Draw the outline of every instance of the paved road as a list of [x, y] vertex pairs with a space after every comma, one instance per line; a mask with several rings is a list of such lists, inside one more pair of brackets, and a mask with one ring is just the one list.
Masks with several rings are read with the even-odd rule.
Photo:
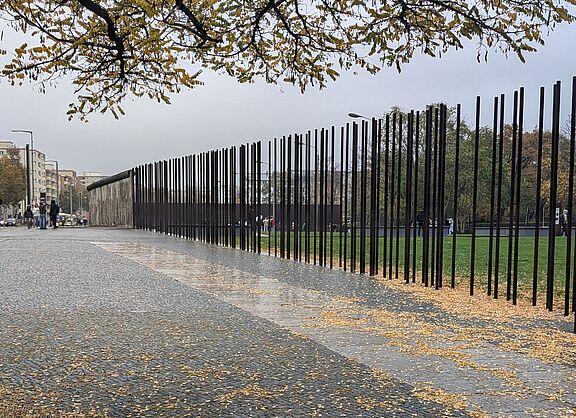
[[524, 313], [511, 322], [503, 316], [453, 311], [453, 306], [401, 286], [364, 277], [139, 231], [76, 228], [41, 231], [20, 228], [0, 230], [0, 416], [26, 411], [51, 416], [283, 416], [571, 416], [576, 406], [576, 339], [562, 329], [567, 323], [550, 316]]

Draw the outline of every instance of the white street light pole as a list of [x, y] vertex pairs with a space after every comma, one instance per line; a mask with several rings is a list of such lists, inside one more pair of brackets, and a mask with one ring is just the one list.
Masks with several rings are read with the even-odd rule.
[[14, 129], [10, 132], [17, 133], [26, 133], [30, 135], [31, 158], [31, 164], [32, 168], [31, 175], [32, 186], [31, 195], [31, 201], [32, 199], [31, 206], [35, 200], [34, 191], [35, 187], [34, 180], [34, 148], [33, 135], [33, 131], [29, 130]]

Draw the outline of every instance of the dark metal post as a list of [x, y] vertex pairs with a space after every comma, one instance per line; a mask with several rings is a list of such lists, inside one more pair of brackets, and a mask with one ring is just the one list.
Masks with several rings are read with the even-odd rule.
[[349, 179], [349, 122], [346, 125], [345, 153], [345, 175], [344, 198], [344, 227], [343, 260], [344, 271], [348, 270], [347, 269], [347, 251], [348, 245], [347, 241], [348, 231], [348, 201]]
[[324, 142], [325, 142], [324, 149], [325, 147], [324, 164], [324, 190], [323, 194], [324, 196], [323, 211], [322, 215], [324, 219], [323, 223], [324, 235], [324, 245], [323, 252], [324, 256], [323, 261], [323, 265], [326, 266], [328, 262], [328, 196], [328, 189], [329, 163], [328, 165], [329, 157], [329, 151], [328, 130], [325, 130]]
[[437, 236], [438, 224], [437, 201], [437, 191], [439, 179], [438, 168], [438, 146], [439, 124], [439, 110], [437, 106], [433, 110], [433, 132], [432, 163], [432, 186], [431, 191], [432, 195], [431, 199], [432, 221], [431, 248], [430, 265], [430, 284], [438, 290], [438, 284], [436, 280], [437, 250]]
[[[440, 175], [439, 194], [439, 206], [438, 204], [439, 220], [438, 252], [437, 273], [437, 282], [439, 287], [443, 287], [443, 273], [444, 251], [444, 229], [445, 211], [445, 207], [446, 159], [447, 131], [447, 106], [443, 104], [441, 105], [440, 148], [440, 160], [439, 171]], [[453, 225], [452, 226], [452, 230], [454, 230]]]
[[314, 175], [313, 208], [313, 235], [312, 233], [313, 241], [313, 264], [316, 265], [317, 261], [317, 240], [318, 218], [318, 195], [317, 191], [318, 179], [318, 132], [319, 131], [315, 130], [314, 139], [315, 143], [314, 148]]
[[412, 176], [413, 142], [413, 125], [414, 113], [412, 110], [407, 117], [407, 139], [406, 162], [405, 196], [404, 236], [404, 280], [406, 283], [410, 283], [410, 244], [411, 206]]
[[390, 143], [390, 116], [388, 113], [385, 118], [385, 151], [384, 174], [384, 198], [383, 207], [384, 211], [383, 216], [383, 248], [382, 255], [383, 261], [382, 272], [384, 278], [387, 274], [387, 252], [388, 248], [387, 244], [388, 232], [388, 209], [389, 175], [389, 165]]
[[286, 258], [289, 259], [291, 258], [291, 242], [292, 220], [292, 209], [293, 205], [292, 198], [292, 147], [291, 135], [286, 139], [287, 145], [287, 167], [286, 174], [287, 178], [286, 203], [285, 201], [286, 209], [286, 219], [285, 223], [286, 227], [285, 232], [286, 230]]
[[[570, 124], [570, 140], [571, 144], [576, 144], [576, 76], [574, 76], [572, 80], [572, 98]], [[572, 272], [573, 277], [572, 280], [572, 311], [576, 313], [576, 246], [575, 244], [574, 264]], [[576, 315], [575, 313], [574, 331], [576, 334]], [[573, 215], [571, 211], [569, 214], [571, 220], [574, 220]], [[569, 233], [572, 233], [571, 229]], [[573, 167], [573, 164], [570, 165]]]
[[300, 243], [300, 206], [299, 191], [300, 173], [299, 169], [300, 151], [300, 140], [298, 134], [295, 134], [294, 139], [294, 178], [293, 209], [294, 221], [293, 254], [293, 258], [295, 261], [299, 259]]
[[454, 230], [453, 237], [451, 263], [452, 261], [451, 270], [451, 288], [455, 288], [456, 262], [457, 239], [458, 231], [458, 208], [459, 186], [459, 176], [460, 144], [461, 120], [461, 105], [457, 104], [456, 127], [455, 149], [454, 176], [453, 218], [454, 226]]
[[574, 181], [574, 172], [575, 156], [576, 140], [574, 130], [574, 121], [576, 110], [576, 103], [574, 96], [576, 93], [576, 77], [573, 78], [572, 93], [571, 123], [570, 142], [569, 173], [568, 196], [567, 211], [568, 209], [567, 224], [567, 235], [566, 258], [565, 294], [564, 309], [564, 314], [569, 316], [570, 308], [570, 287], [571, 279], [570, 275], [571, 271], [571, 249], [572, 241], [573, 219]]
[[274, 182], [274, 212], [273, 214], [274, 224], [273, 228], [274, 232], [274, 254], [276, 258], [278, 255], [278, 251], [277, 232], [279, 224], [278, 223], [278, 215], [279, 211], [277, 195], [278, 185], [277, 176], [278, 178], [278, 174], [277, 155], [278, 157], [277, 149], [278, 151], [277, 144], [277, 138], [274, 138]]
[[379, 172], [378, 168], [379, 160], [378, 136], [377, 129], [378, 127], [376, 119], [372, 119], [370, 124], [371, 128], [371, 174], [370, 178], [371, 188], [370, 194], [371, 198], [370, 219], [370, 238], [369, 273], [371, 277], [377, 273], [377, 261], [378, 263], [377, 243], [379, 238], [378, 229], [378, 219], [379, 215], [378, 210], [379, 192], [377, 178]]
[[305, 240], [305, 260], [308, 264], [310, 261], [310, 238], [311, 216], [311, 160], [311, 134], [309, 131], [306, 136], [306, 155], [305, 159], [306, 163], [306, 217]]
[[499, 272], [500, 258], [501, 219], [502, 215], [502, 193], [503, 171], [503, 155], [504, 133], [505, 97], [502, 93], [500, 97], [500, 118], [499, 135], [500, 139], [498, 153], [498, 171], [497, 194], [497, 198], [496, 205], [497, 209], [496, 218], [496, 243], [494, 267], [494, 280], [493, 295], [495, 299], [498, 298]]
[[538, 258], [540, 254], [539, 250], [540, 236], [540, 220], [542, 217], [542, 205], [540, 199], [540, 195], [542, 191], [542, 147], [544, 139], [544, 87], [540, 87], [540, 101], [538, 121], [538, 158], [536, 172], [536, 206], [534, 211], [536, 219], [534, 230], [534, 264], [532, 270], [532, 305], [536, 307], [536, 301], [538, 290]]
[[417, 270], [417, 237], [419, 236], [418, 217], [419, 210], [418, 205], [418, 193], [419, 171], [420, 137], [420, 112], [416, 112], [415, 130], [414, 159], [414, 167], [413, 171], [414, 175], [414, 188], [413, 197], [414, 201], [413, 208], [413, 228], [412, 233], [413, 237], [412, 254], [412, 282], [415, 283]]
[[333, 251], [334, 229], [334, 218], [335, 220], [334, 211], [335, 189], [334, 181], [335, 165], [334, 167], [335, 157], [335, 128], [336, 127], [332, 126], [331, 133], [331, 163], [330, 186], [330, 245], [330, 258], [329, 265], [332, 270], [333, 266]]
[[345, 229], [345, 215], [343, 210], [344, 204], [344, 149], [344, 127], [341, 127], [340, 132], [340, 160], [339, 191], [340, 189], [339, 198], [340, 213], [339, 230], [339, 252], [338, 250], [339, 267], [343, 267], [343, 229]]
[[324, 185], [325, 181], [324, 172], [324, 161], [325, 157], [324, 136], [325, 132], [324, 129], [321, 129], [320, 134], [320, 159], [319, 165], [320, 169], [319, 178], [319, 244], [319, 259], [318, 263], [321, 267], [323, 265], [324, 257], [324, 231], [325, 227], [324, 210], [323, 211], [324, 203], [324, 192], [325, 188]]
[[361, 274], [365, 274], [366, 248], [366, 216], [367, 206], [366, 208], [367, 200], [367, 131], [367, 123], [362, 120], [361, 127], [361, 152], [360, 159], [361, 157], [360, 180], [360, 255], [360, 262], [359, 269]]
[[429, 285], [429, 234], [430, 218], [430, 184], [431, 156], [432, 152], [431, 148], [432, 140], [432, 108], [428, 107], [426, 111], [425, 151], [424, 186], [424, 197], [423, 206], [424, 216], [422, 250], [423, 255], [422, 258], [422, 281], [427, 288]]
[[355, 273], [356, 267], [356, 232], [357, 200], [358, 166], [358, 124], [354, 122], [352, 126], [352, 176], [351, 189], [351, 221], [352, 225], [351, 232], [351, 252], [350, 271]]
[[399, 254], [400, 244], [400, 219], [401, 197], [401, 190], [402, 168], [402, 156], [403, 134], [403, 115], [400, 113], [398, 123], [398, 155], [397, 178], [397, 188], [396, 211], [396, 232], [395, 255], [395, 279], [399, 279], [399, 260], [400, 252]]
[[262, 212], [262, 194], [261, 196], [262, 189], [262, 160], [261, 141], [256, 142], [256, 160], [257, 176], [256, 195], [257, 203], [256, 201], [257, 213], [257, 251], [260, 255], [262, 248], [261, 244], [262, 238], [263, 219]]
[[282, 137], [280, 144], [280, 213], [280, 257], [285, 258], [286, 221], [286, 161], [286, 138]]
[[488, 262], [487, 295], [492, 295], [492, 279], [493, 257], [493, 247], [494, 241], [493, 237], [494, 227], [495, 193], [496, 161], [497, 152], [498, 112], [498, 97], [494, 97], [493, 121], [492, 140], [491, 169], [490, 198], [490, 220], [489, 239]]
[[196, 178], [196, 155], [192, 155], [192, 236], [195, 241], [197, 238], [197, 225], [198, 221], [197, 204], [197, 190], [196, 183], [197, 179]]
[[381, 181], [381, 151], [382, 129], [382, 119], [378, 119], [378, 121], [373, 120], [373, 125], [377, 131], [372, 133], [376, 138], [376, 151], [377, 155], [376, 160], [376, 191], [374, 199], [376, 200], [375, 207], [376, 205], [376, 215], [374, 256], [375, 260], [374, 275], [378, 275], [379, 264], [380, 222], [380, 218], [381, 212], [380, 207], [381, 197], [380, 199]]
[[475, 259], [476, 253], [476, 232], [477, 214], [478, 170], [480, 126], [480, 96], [477, 96], [476, 105], [476, 117], [475, 140], [474, 163], [473, 195], [472, 214], [472, 232], [471, 255], [470, 278], [470, 295], [474, 294]]
[[515, 181], [517, 172], [516, 164], [517, 148], [518, 126], [518, 93], [516, 90], [514, 93], [513, 117], [512, 134], [512, 148], [510, 182], [509, 216], [508, 235], [508, 252], [507, 275], [507, 300], [511, 299], [513, 253], [514, 232], [515, 194]]
[[246, 149], [245, 145], [240, 145], [239, 166], [239, 173], [240, 191], [239, 189], [240, 197], [239, 205], [240, 225], [239, 231], [240, 233], [240, 250], [246, 250], [245, 227], [246, 218], [245, 207], [246, 181], [245, 170], [245, 165], [246, 157], [245, 159]]
[[396, 223], [394, 218], [395, 208], [395, 189], [396, 151], [396, 122], [397, 118], [396, 113], [393, 113], [392, 118], [392, 142], [391, 163], [392, 167], [389, 188], [390, 186], [390, 231], [389, 238], [390, 242], [389, 255], [389, 279], [392, 279], [393, 275], [394, 257], [393, 259], [394, 239], [394, 228]]
[[548, 258], [547, 281], [547, 301], [546, 306], [550, 312], [553, 308], [553, 297], [555, 273], [555, 246], [556, 226], [555, 222], [556, 218], [557, 190], [558, 154], [560, 120], [560, 95], [561, 85], [559, 81], [554, 85], [553, 104], [552, 127], [552, 142], [551, 155], [550, 174], [549, 221]]
[[513, 278], [512, 299], [515, 306], [517, 303], [518, 270], [519, 242], [520, 207], [521, 201], [521, 186], [522, 164], [523, 129], [524, 107], [524, 88], [520, 88], [519, 101], [518, 128], [518, 135], [516, 173], [516, 188], [515, 229], [514, 255]]

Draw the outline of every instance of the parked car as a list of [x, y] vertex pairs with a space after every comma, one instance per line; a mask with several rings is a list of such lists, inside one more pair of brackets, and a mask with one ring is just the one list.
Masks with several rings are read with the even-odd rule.
[[71, 219], [71, 215], [70, 215], [66, 213], [60, 213], [57, 218], [58, 225], [62, 226], [71, 225], [72, 223]]
[[17, 225], [16, 220], [17, 219], [13, 217], [8, 217], [5, 223], [5, 226], [11, 226], [16, 227]]

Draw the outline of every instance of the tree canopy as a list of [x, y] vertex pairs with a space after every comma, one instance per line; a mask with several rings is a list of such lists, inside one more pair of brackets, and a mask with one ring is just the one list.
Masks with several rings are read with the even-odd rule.
[[2, 204], [15, 205], [26, 197], [26, 182], [25, 171], [17, 159], [13, 158], [10, 155], [0, 158], [0, 200]]
[[[463, 118], [460, 122], [460, 135], [458, 195], [458, 229], [462, 231], [471, 224], [473, 212], [472, 200], [474, 184], [474, 175], [475, 129]], [[519, 200], [521, 219], [525, 225], [535, 223], [536, 210], [538, 143], [539, 132], [537, 128], [531, 130], [522, 130], [521, 188]], [[479, 223], [489, 223], [491, 211], [492, 163], [492, 151], [494, 134], [493, 127], [481, 126], [479, 132], [478, 187], [477, 214]], [[445, 201], [444, 212], [446, 217], [453, 216], [456, 143], [456, 107], [447, 109], [448, 114], [446, 123], [447, 133], [446, 152]], [[510, 123], [503, 126], [503, 138], [498, 137], [498, 141], [503, 140], [502, 161], [502, 198], [499, 210], [504, 222], [509, 218], [511, 209], [510, 192], [512, 176], [512, 139], [514, 127]], [[570, 153], [570, 136], [560, 132], [557, 168], [557, 208], [568, 208]], [[540, 196], [541, 213], [546, 214], [550, 203], [551, 167], [551, 145], [552, 131], [543, 129], [542, 166]], [[419, 158], [418, 173], [419, 184], [417, 197], [419, 209], [423, 207], [424, 195], [423, 185], [425, 176], [424, 164], [425, 144], [422, 136], [426, 129], [425, 110], [421, 110], [419, 147], [415, 151]], [[404, 171], [400, 179], [401, 184], [400, 191], [395, 197], [400, 199], [401, 212], [405, 210], [405, 187], [406, 177]], [[389, 112], [402, 115], [404, 132], [408, 131], [407, 118], [408, 114], [399, 107], [395, 107]], [[405, 171], [405, 159], [408, 139], [404, 136], [401, 143], [403, 160], [401, 162]], [[381, 161], [381, 183], [384, 184], [385, 175], [384, 162]], [[382, 137], [381, 149], [385, 149], [385, 138]], [[432, 104], [433, 108], [440, 104]], [[395, 164], [399, 163], [396, 156]]]
[[0, 18], [17, 31], [23, 33], [29, 41], [12, 51], [0, 50], [4, 57], [1, 75], [15, 85], [26, 79], [38, 82], [43, 90], [64, 75], [71, 76], [76, 90], [77, 102], [70, 105], [69, 115], [82, 118], [94, 111], [123, 113], [120, 103], [127, 95], [144, 96], [169, 103], [171, 94], [201, 84], [201, 69], [210, 69], [228, 74], [243, 83], [263, 77], [268, 83], [288, 82], [303, 90], [308, 86], [324, 87], [343, 71], [359, 68], [375, 73], [385, 66], [401, 67], [417, 53], [435, 56], [452, 49], [462, 48], [464, 39], [477, 40], [479, 58], [492, 49], [515, 53], [520, 59], [542, 42], [546, 32], [557, 24], [575, 20], [568, 9], [576, 0], [450, 0], [369, 0], [69, 0], [36, 1], [22, 0], [0, 0]]

